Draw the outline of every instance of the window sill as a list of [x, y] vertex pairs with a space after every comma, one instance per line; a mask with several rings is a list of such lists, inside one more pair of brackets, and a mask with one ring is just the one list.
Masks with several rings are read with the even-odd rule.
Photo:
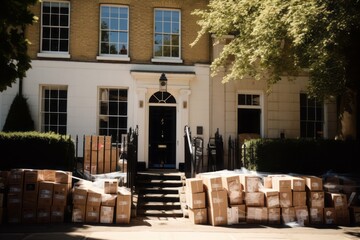
[[157, 63], [183, 63], [183, 60], [182, 59], [172, 58], [152, 58], [151, 61]]
[[97, 56], [96, 59], [102, 61], [100, 60], [111, 61], [120, 61], [129, 62], [130, 60], [131, 59], [127, 56]]
[[66, 59], [70, 59], [70, 54], [66, 53], [52, 53], [48, 52], [50, 53], [37, 53], [37, 57], [46, 58], [57, 58]]

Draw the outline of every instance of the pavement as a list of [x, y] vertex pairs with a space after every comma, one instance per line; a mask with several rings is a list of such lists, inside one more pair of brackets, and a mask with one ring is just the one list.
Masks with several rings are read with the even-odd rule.
[[307, 227], [296, 225], [267, 226], [259, 225], [240, 224], [229, 226], [224, 226], [196, 225], [192, 224], [188, 218], [144, 218], [139, 217], [131, 219], [130, 225], [94, 225], [73, 223], [53, 224], [6, 224], [0, 225], [0, 240], [103, 240], [135, 239], [156, 240], [200, 240], [204, 239], [209, 240], [232, 240], [236, 239], [263, 240], [302, 240], [306, 239], [327, 240], [339, 240], [360, 239], [360, 226], [352, 226], [348, 227], [338, 226], [328, 226], [324, 225], [316, 227]]

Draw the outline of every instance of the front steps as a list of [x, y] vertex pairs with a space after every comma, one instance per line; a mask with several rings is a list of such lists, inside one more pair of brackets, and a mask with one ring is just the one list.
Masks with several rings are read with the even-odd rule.
[[160, 217], [183, 217], [183, 213], [181, 209], [179, 191], [185, 183], [185, 177], [184, 173], [172, 171], [164, 170], [148, 170], [150, 171], [139, 172], [137, 173], [136, 188], [138, 193], [137, 216]]

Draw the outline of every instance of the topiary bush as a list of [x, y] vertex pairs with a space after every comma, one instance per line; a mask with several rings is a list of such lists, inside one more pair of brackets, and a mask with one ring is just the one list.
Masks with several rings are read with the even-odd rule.
[[14, 99], [10, 107], [3, 129], [3, 131], [8, 132], [17, 132], [34, 131], [34, 121], [32, 120], [28, 104], [27, 103], [27, 99], [25, 98], [21, 95], [17, 94]]
[[27, 132], [12, 132], [10, 133], [0, 132], [0, 170], [8, 170], [14, 168], [54, 169], [72, 171], [74, 166], [75, 147], [72, 139], [68, 136], [51, 133]]

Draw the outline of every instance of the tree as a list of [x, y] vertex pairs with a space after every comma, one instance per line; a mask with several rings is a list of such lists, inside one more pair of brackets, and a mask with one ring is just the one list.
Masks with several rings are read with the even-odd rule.
[[[220, 38], [231, 33], [234, 37], [230, 43], [225, 46], [219, 57], [214, 60], [211, 65], [212, 73], [215, 76], [224, 65], [230, 67], [223, 80], [224, 83], [233, 80], [240, 80], [247, 76], [251, 76], [257, 79], [266, 79], [270, 86], [280, 80], [282, 76], [296, 76], [301, 72], [306, 71], [310, 75], [308, 89], [310, 95], [325, 99], [329, 97], [338, 97], [341, 101], [340, 117], [344, 120], [346, 116], [342, 113], [349, 113], [354, 117], [359, 107], [356, 101], [359, 97], [360, 55], [360, 0], [339, 0], [335, 1], [319, 0], [263, 0], [259, 1], [247, 0], [210, 0], [208, 9], [196, 10], [192, 13], [200, 17], [198, 23], [201, 27], [197, 38], [191, 45], [195, 45], [203, 34], [211, 33]], [[348, 137], [346, 131], [339, 134], [344, 138]], [[356, 118], [351, 118], [353, 124], [356, 124]]]
[[26, 72], [31, 66], [30, 64], [31, 60], [27, 53], [28, 41], [25, 37], [25, 33], [24, 33], [26, 25], [31, 24], [37, 19], [34, 14], [29, 11], [28, 7], [35, 4], [38, 0], [1, 0], [0, 17], [0, 43], [1, 41], [0, 50], [0, 92], [4, 91], [19, 79], [21, 81], [26, 76]]
[[17, 94], [14, 99], [12, 104], [11, 104], [9, 112], [4, 125], [3, 130], [5, 132], [19, 132], [34, 131], [34, 123], [31, 116], [29, 107], [27, 103], [27, 99], [25, 99], [22, 95], [18, 94]]

